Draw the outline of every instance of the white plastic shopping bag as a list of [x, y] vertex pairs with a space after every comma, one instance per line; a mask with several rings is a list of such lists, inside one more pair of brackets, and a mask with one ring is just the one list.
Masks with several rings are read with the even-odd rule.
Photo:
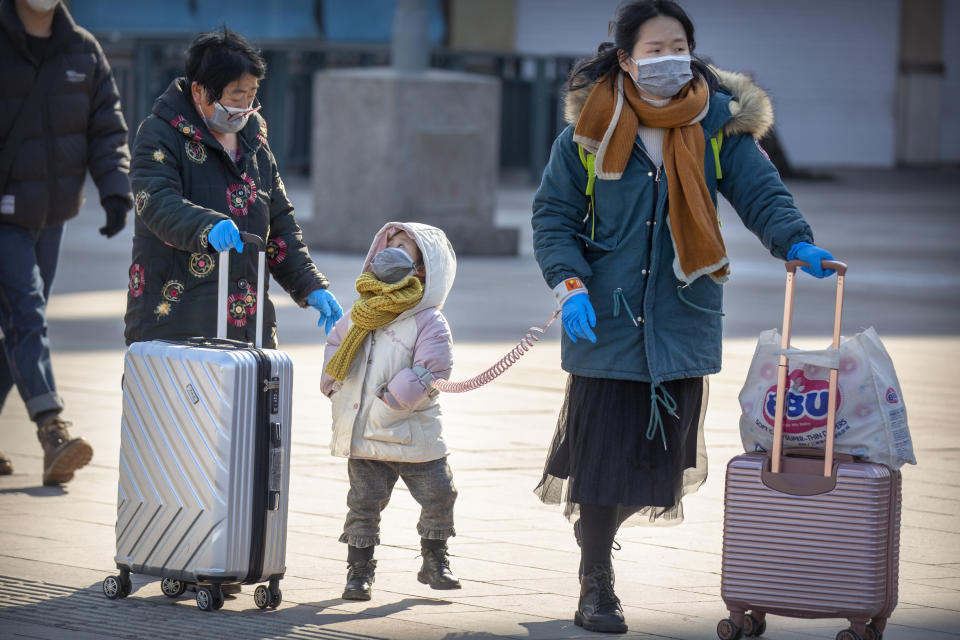
[[[794, 349], [787, 350], [789, 368], [784, 425], [784, 448], [801, 447], [824, 448], [828, 405], [829, 371], [832, 364], [839, 362], [835, 450], [898, 469], [905, 463], [916, 464], [902, 394], [892, 362], [873, 327], [850, 338], [841, 338], [839, 350], [805, 351]], [[745, 383], [739, 397], [742, 412], [740, 420], [741, 438], [746, 451], [767, 451], [772, 447], [777, 376], [781, 338], [777, 329], [761, 332]]]

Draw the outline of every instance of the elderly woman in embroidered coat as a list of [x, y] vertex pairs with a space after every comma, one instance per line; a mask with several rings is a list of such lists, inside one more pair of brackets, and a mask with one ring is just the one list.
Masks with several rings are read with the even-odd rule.
[[564, 502], [581, 547], [581, 596], [574, 622], [593, 631], [622, 632], [627, 629], [613, 587], [610, 551], [616, 529], [632, 515], [677, 522], [682, 518], [681, 496], [701, 485], [707, 474], [701, 427], [706, 403], [706, 376], [720, 370], [722, 286], [730, 271], [715, 211], [718, 190], [732, 203], [742, 221], [777, 258], [806, 259], [815, 275], [824, 276], [819, 260], [830, 255], [814, 246], [812, 233], [758, 142], [773, 122], [768, 97], [744, 76], [711, 69], [691, 55], [695, 45], [692, 22], [671, 0], [634, 0], [619, 5], [612, 27], [615, 42], [602, 44], [596, 57], [580, 63], [571, 74], [566, 104], [567, 127], [556, 140], [533, 206], [534, 249], [546, 282], [555, 291], [563, 313], [562, 367], [571, 374], [554, 441], [537, 494], [546, 502]]
[[[187, 78], [176, 78], [157, 100], [136, 134], [131, 175], [137, 213], [125, 321], [127, 343], [161, 338], [172, 339], [216, 335], [217, 251], [230, 248], [242, 249], [238, 232], [249, 232], [266, 239], [269, 272], [300, 306], [317, 307], [329, 330], [342, 313], [334, 297], [327, 291], [328, 281], [313, 265], [268, 143], [267, 125], [255, 105], [255, 92], [266, 70], [262, 57], [240, 36], [226, 29], [197, 36], [187, 53]], [[254, 343], [255, 314], [264, 311], [263, 345], [270, 348], [276, 347], [275, 312], [266, 292], [256, 292], [256, 251], [249, 250], [231, 255], [228, 294], [228, 337]]]

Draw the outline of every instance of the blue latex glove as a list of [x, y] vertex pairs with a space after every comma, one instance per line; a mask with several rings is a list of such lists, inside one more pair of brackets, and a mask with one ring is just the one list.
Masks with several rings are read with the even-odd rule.
[[323, 289], [318, 289], [309, 294], [307, 300], [308, 305], [319, 311], [320, 315], [318, 322], [318, 327], [324, 327], [325, 334], [329, 334], [334, 325], [343, 315], [343, 310], [335, 297], [329, 290]]
[[238, 253], [243, 253], [243, 245], [238, 228], [232, 220], [222, 220], [213, 226], [208, 235], [208, 242], [218, 252], [232, 248], [236, 248]]
[[567, 334], [575, 344], [579, 338], [584, 338], [596, 344], [596, 337], [591, 328], [596, 326], [596, 314], [587, 294], [578, 294], [572, 296], [565, 301], [562, 307], [562, 324]]
[[800, 260], [805, 262], [810, 266], [802, 266], [801, 269], [817, 278], [823, 278], [834, 274], [836, 272], [831, 269], [824, 270], [821, 265], [821, 260], [834, 260], [833, 256], [827, 251], [812, 244], [805, 242], [797, 242], [790, 249], [787, 255], [787, 261]]

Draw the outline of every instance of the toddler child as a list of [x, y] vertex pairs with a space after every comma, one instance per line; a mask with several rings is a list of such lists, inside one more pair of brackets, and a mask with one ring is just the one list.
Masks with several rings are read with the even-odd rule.
[[449, 451], [443, 439], [438, 393], [429, 384], [435, 378], [448, 378], [452, 368], [452, 336], [440, 309], [455, 279], [456, 255], [442, 230], [425, 224], [390, 222], [376, 234], [355, 285], [360, 296], [349, 313], [337, 322], [326, 343], [322, 392], [332, 399], [333, 418], [332, 455], [348, 458], [349, 491], [347, 498], [348, 512], [340, 541], [348, 544], [348, 573], [343, 599], [370, 600], [375, 568], [374, 549], [380, 542], [380, 513], [388, 503], [397, 478], [402, 478], [421, 509], [418, 525], [423, 561], [417, 580], [436, 589], [458, 589], [462, 585], [450, 570], [446, 540], [454, 535], [453, 508], [457, 494], [446, 459]]

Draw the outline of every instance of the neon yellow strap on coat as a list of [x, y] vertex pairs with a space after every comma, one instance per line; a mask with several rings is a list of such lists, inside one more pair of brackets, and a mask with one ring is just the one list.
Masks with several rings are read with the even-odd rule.
[[[723, 141], [723, 133], [721, 129], [715, 136], [710, 139], [712, 148], [714, 153], [716, 179], [718, 180], [723, 179], [720, 158], [720, 151]], [[722, 228], [722, 221], [719, 216], [719, 209], [717, 213], [718, 226]]]
[[[588, 179], [584, 194], [589, 198], [589, 215], [592, 219], [591, 224], [591, 239], [594, 239], [596, 222], [596, 214], [594, 189], [596, 177], [595, 162], [595, 155], [586, 152], [583, 146], [578, 144], [578, 151], [581, 162], [587, 172]], [[720, 158], [720, 152], [723, 142], [723, 133], [721, 129], [715, 136], [710, 139], [711, 145], [714, 153], [716, 180], [723, 179]], [[718, 222], [722, 227], [722, 223], [718, 217]]]
[[711, 138], [711, 143], [714, 153], [716, 176], [717, 180], [723, 179], [720, 160], [720, 151], [723, 141], [723, 135], [722, 130], [717, 132], [716, 136]]
[[586, 153], [584, 147], [578, 144], [578, 149], [580, 160], [587, 172], [588, 179], [584, 194], [589, 198], [589, 210], [588, 215], [591, 219], [591, 239], [595, 239], [596, 214], [594, 188], [596, 179], [595, 162], [595, 155]]

